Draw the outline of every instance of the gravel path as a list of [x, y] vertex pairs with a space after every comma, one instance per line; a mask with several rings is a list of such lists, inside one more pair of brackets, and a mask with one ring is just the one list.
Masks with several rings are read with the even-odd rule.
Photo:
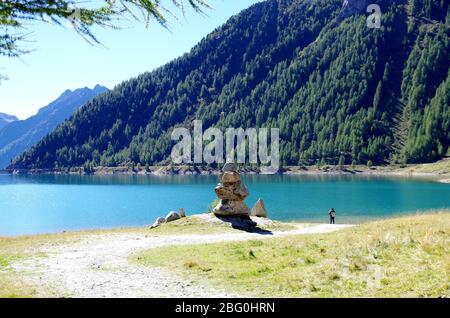
[[18, 262], [12, 266], [30, 277], [31, 282], [39, 286], [43, 290], [49, 289], [56, 291], [56, 296], [84, 298], [89, 297], [99, 298], [104, 297], [190, 297], [199, 298], [212, 297], [223, 298], [240, 296], [213, 287], [191, 282], [168, 270], [145, 267], [129, 263], [127, 257], [131, 254], [142, 250], [166, 246], [238, 241], [307, 234], [332, 232], [347, 227], [344, 225], [297, 225], [295, 230], [283, 232], [275, 232], [271, 235], [264, 235], [244, 232], [240, 233], [213, 234], [203, 235], [187, 235], [147, 236], [143, 233], [139, 234], [122, 233], [90, 235], [80, 241], [56, 246], [46, 246], [42, 252], [46, 253], [49, 257], [39, 257]]

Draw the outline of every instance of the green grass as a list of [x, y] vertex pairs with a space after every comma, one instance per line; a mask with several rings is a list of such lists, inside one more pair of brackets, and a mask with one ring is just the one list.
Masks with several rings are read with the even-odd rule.
[[35, 244], [37, 239], [32, 239], [29, 237], [24, 237], [22, 238], [0, 238], [0, 298], [22, 298], [35, 297], [38, 293], [35, 287], [25, 282], [25, 279], [12, 268], [10, 266], [12, 262], [20, 260], [36, 254], [33, 250], [32, 240]]
[[[446, 177], [450, 178], [450, 159], [444, 159], [433, 163], [425, 164], [395, 164], [383, 166], [374, 166], [370, 168], [366, 165], [361, 165], [351, 166], [347, 165], [343, 167], [349, 171], [366, 172], [372, 171], [370, 172], [389, 175], [395, 174], [393, 175], [438, 175], [445, 178]], [[317, 173], [322, 172], [326, 168], [333, 170], [339, 169], [339, 166], [326, 165], [319, 168], [316, 166], [309, 166], [303, 167], [310, 173]], [[298, 167], [289, 167], [294, 169], [294, 171], [298, 171]], [[300, 169], [301, 172], [306, 170]]]
[[153, 235], [160, 235], [183, 234], [211, 234], [223, 232], [231, 232], [235, 230], [224, 225], [219, 225], [202, 221], [199, 217], [193, 216], [191, 217], [183, 218], [179, 220], [165, 224], [159, 227], [150, 230], [149, 233]]
[[[208, 222], [197, 216], [189, 217], [165, 224], [157, 228], [151, 229], [147, 234], [154, 235], [161, 235], [184, 234], [206, 234], [229, 233], [238, 233], [242, 231], [233, 228], [229, 225], [221, 222], [219, 223]], [[273, 221], [273, 224], [263, 227], [261, 229], [272, 231], [285, 231], [292, 230], [296, 227], [291, 224]]]
[[442, 160], [437, 162], [429, 164], [422, 164], [406, 168], [407, 171], [413, 173], [430, 173], [444, 175], [450, 175], [450, 160]]
[[[143, 234], [147, 236], [156, 236], [180, 234], [203, 234], [226, 233], [241, 232], [226, 225], [206, 222], [199, 217], [193, 216], [172, 222], [155, 229], [150, 229], [149, 227], [100, 230], [91, 230], [53, 234], [14, 237], [8, 238], [0, 237], [0, 298], [6, 298], [17, 297], [21, 298], [28, 297], [44, 297], [57, 295], [53, 290], [43, 290], [37, 286], [33, 286], [27, 282], [27, 277], [22, 273], [17, 273], [11, 266], [12, 262], [39, 257], [46, 257], [45, 251], [45, 247], [61, 245], [79, 240], [88, 240], [104, 234], [111, 235], [125, 233]], [[289, 230], [295, 228], [291, 225], [274, 221], [273, 225], [267, 227], [264, 229], [282, 231]]]
[[0, 237], [0, 298], [22, 298], [51, 296], [53, 291], [47, 290], [43, 290], [27, 282], [26, 275], [17, 273], [10, 265], [14, 262], [29, 259], [36, 257], [46, 257], [46, 254], [42, 252], [42, 248], [49, 245], [56, 246], [72, 241], [80, 239], [89, 232], [67, 232], [69, 233], [49, 234], [31, 236], [9, 237]]
[[[381, 221], [362, 225], [331, 234], [296, 236], [245, 242], [161, 248], [148, 251], [131, 256], [132, 261], [145, 265], [174, 269], [194, 280], [211, 283], [249, 296], [322, 297], [328, 296], [345, 297], [355, 296], [386, 297], [404, 296], [429, 297], [449, 296], [450, 260], [450, 211]], [[46, 257], [43, 246], [58, 246], [78, 240], [88, 240], [100, 234], [141, 233], [150, 236], [181, 234], [202, 234], [240, 232], [227, 226], [206, 222], [195, 216], [177, 221], [152, 230], [145, 228], [87, 231], [9, 238], [0, 238], [0, 298], [15, 297], [55, 296], [55, 292], [30, 285], [26, 276], [10, 267], [11, 263], [36, 257]], [[267, 230], [285, 231], [292, 228], [292, 224], [276, 223]]]
[[[27, 274], [17, 272], [11, 265], [15, 261], [27, 260], [38, 257], [46, 257], [45, 247], [53, 246], [57, 246], [83, 239], [87, 239], [92, 235], [104, 233], [115, 233], [125, 231], [125, 229], [119, 229], [115, 230], [109, 230], [87, 231], [72, 232], [13, 237], [0, 237], [0, 298], [18, 298], [41, 297], [56, 296], [53, 290], [44, 290], [38, 286], [34, 286], [28, 282]], [[138, 229], [133, 229], [132, 231], [138, 231]]]
[[149, 250], [130, 257], [132, 261], [147, 266], [168, 268], [199, 282], [206, 282], [247, 296], [268, 297], [450, 297], [450, 211], [444, 211], [440, 213], [419, 215], [387, 220], [366, 224], [329, 234], [307, 235], [245, 242], [187, 246], [179, 247], [175, 246]]

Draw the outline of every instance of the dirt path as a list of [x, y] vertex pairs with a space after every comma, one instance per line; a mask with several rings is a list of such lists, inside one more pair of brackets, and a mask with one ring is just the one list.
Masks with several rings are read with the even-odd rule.
[[149, 268], [129, 263], [127, 258], [130, 254], [142, 250], [166, 246], [238, 241], [295, 235], [332, 232], [347, 227], [340, 225], [315, 225], [309, 226], [297, 225], [295, 230], [284, 232], [275, 232], [271, 235], [266, 235], [247, 233], [210, 234], [206, 235], [173, 235], [148, 237], [144, 234], [117, 233], [111, 234], [98, 234], [86, 237], [79, 241], [58, 246], [47, 246], [42, 251], [49, 257], [39, 257], [14, 263], [14, 268], [30, 277], [31, 282], [39, 286], [43, 290], [49, 289], [57, 291], [55, 296], [78, 297], [171, 297], [193, 297], [197, 298], [212, 297], [233, 297], [240, 296], [209, 286], [196, 284], [178, 276], [169, 269], [161, 269]]

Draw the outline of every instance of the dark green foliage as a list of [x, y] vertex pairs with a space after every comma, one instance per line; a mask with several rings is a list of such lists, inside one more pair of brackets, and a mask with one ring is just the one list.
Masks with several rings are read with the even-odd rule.
[[449, 56], [448, 37], [450, 20], [447, 1], [427, 1], [432, 6], [420, 6], [416, 0], [372, 1], [381, 5], [383, 14], [381, 30], [366, 27], [366, 16], [362, 14], [337, 22], [342, 0], [269, 0], [251, 7], [205, 38], [191, 52], [159, 69], [118, 85], [114, 90], [95, 99], [28, 152], [17, 158], [13, 167], [110, 166], [138, 163], [142, 165], [168, 162], [173, 142], [169, 139], [172, 128], [179, 126], [191, 127], [194, 119], [202, 119], [205, 127], [280, 127], [282, 163], [291, 165], [312, 164], [382, 164], [393, 160], [410, 162], [436, 160], [447, 153], [449, 146]]
[[446, 153], [450, 143], [450, 128], [449, 124], [450, 116], [450, 75], [449, 71], [450, 59], [449, 24], [440, 24], [419, 28], [416, 42], [405, 67], [402, 86], [402, 98], [406, 105], [404, 111], [407, 115], [408, 121], [408, 136], [406, 144], [401, 153], [401, 158], [407, 162], [433, 161], [443, 157]]

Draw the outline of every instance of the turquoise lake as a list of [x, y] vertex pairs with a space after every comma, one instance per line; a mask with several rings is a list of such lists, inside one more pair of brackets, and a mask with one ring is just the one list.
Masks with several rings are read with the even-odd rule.
[[[151, 224], [157, 216], [165, 216], [167, 212], [184, 207], [189, 215], [207, 211], [208, 207], [215, 198], [214, 188], [218, 181], [217, 176], [22, 176], [0, 175], [0, 236], [57, 232], [84, 229], [141, 226]], [[296, 220], [300, 221], [327, 222], [328, 210], [333, 206], [337, 212], [337, 223], [356, 223], [408, 213], [414, 213], [431, 209], [450, 208], [450, 184], [443, 184], [430, 179], [414, 178], [359, 176], [276, 176], [248, 176], [242, 177], [251, 194], [246, 201], [250, 208], [260, 197], [264, 199], [270, 217], [277, 220], [288, 221]]]

